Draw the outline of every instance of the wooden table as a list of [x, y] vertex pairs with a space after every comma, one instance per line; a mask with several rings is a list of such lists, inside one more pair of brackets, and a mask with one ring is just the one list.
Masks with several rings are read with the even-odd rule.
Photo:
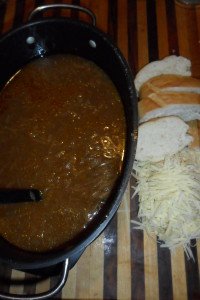
[[[155, 241], [142, 232], [133, 230], [130, 220], [137, 216], [137, 201], [131, 198], [133, 179], [131, 178], [118, 213], [102, 235], [86, 250], [79, 261], [70, 272], [68, 280], [62, 292], [55, 298], [62, 299], [107, 299], [170, 300], [200, 299], [199, 281], [200, 263], [200, 242], [193, 250], [195, 262], [189, 261], [184, 256], [183, 249], [179, 249], [171, 256], [168, 250], [161, 249]], [[70, 3], [83, 5], [93, 10], [97, 18], [97, 27], [108, 33], [119, 47], [128, 61], [134, 75], [143, 66], [150, 61], [156, 60], [171, 54], [182, 55], [191, 59], [193, 75], [200, 78], [200, 5], [188, 6], [170, 0], [74, 0], [52, 1], [36, 0], [0, 0], [0, 30], [2, 34], [25, 22], [30, 12], [34, 7], [46, 3]], [[54, 277], [45, 281], [29, 286], [8, 286], [1, 279], [0, 286], [1, 290], [13, 292], [36, 293], [48, 288], [54, 284], [56, 279]], [[0, 277], [23, 279], [29, 279], [31, 275], [8, 269], [4, 266], [0, 266]], [[47, 17], [60, 15], [68, 17], [79, 18], [88, 21], [84, 14], [71, 13], [67, 11], [61, 10], [45, 13]], [[198, 133], [197, 121], [194, 125]]]

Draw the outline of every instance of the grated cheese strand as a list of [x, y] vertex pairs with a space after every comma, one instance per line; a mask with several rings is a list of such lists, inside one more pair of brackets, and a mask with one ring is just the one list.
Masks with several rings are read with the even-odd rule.
[[191, 239], [196, 239], [200, 238], [200, 149], [185, 149], [172, 156], [167, 156], [164, 161], [157, 162], [141, 161], [135, 161], [133, 168], [134, 172], [133, 175], [136, 179], [137, 185], [133, 196], [139, 194], [139, 208], [138, 217], [140, 222], [135, 220], [131, 221], [136, 225], [135, 229], [145, 230], [149, 235], [156, 234], [162, 242], [161, 247], [167, 247], [172, 251], [177, 247], [182, 246], [188, 258], [193, 258], [190, 243]]

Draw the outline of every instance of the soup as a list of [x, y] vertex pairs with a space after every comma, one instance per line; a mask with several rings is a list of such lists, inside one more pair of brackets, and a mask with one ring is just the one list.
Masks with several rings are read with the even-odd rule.
[[28, 64], [11, 78], [0, 94], [0, 188], [36, 188], [42, 192], [42, 201], [35, 203], [4, 204], [0, 206], [0, 235], [13, 244], [25, 250], [40, 252], [51, 250], [74, 238], [78, 234], [84, 230], [99, 211], [109, 196], [119, 174], [123, 158], [125, 139], [125, 120], [123, 106], [116, 88], [106, 74], [92, 62], [73, 55], [54, 55], [49, 57], [36, 59]]

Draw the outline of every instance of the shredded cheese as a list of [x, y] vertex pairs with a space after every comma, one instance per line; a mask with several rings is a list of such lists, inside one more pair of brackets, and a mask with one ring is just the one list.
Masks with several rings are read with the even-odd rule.
[[145, 230], [150, 234], [156, 234], [162, 242], [161, 247], [167, 247], [172, 250], [179, 246], [183, 246], [186, 254], [188, 258], [193, 258], [192, 252], [190, 246], [190, 240], [200, 238], [200, 150], [196, 149], [185, 149], [175, 155], [166, 157], [164, 161], [155, 163], [147, 161], [140, 162], [136, 161], [133, 167], [135, 177], [137, 181], [137, 185], [135, 188], [134, 197], [137, 193], [139, 196], [139, 208], [138, 217], [140, 222], [133, 220], [132, 222], [137, 225], [135, 228]]

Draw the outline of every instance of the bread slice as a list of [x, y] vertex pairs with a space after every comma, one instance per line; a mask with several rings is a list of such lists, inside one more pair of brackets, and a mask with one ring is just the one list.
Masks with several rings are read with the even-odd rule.
[[191, 61], [188, 59], [184, 57], [180, 56], [171, 55], [159, 61], [155, 61], [148, 64], [141, 69], [137, 74], [134, 81], [137, 92], [139, 92], [141, 86], [147, 81], [151, 78], [162, 74], [173, 74], [185, 76], [191, 76]]
[[190, 93], [164, 93], [155, 93], [151, 94], [148, 98], [145, 98], [140, 101], [138, 105], [139, 113], [139, 122], [142, 123], [155, 118], [167, 116], [177, 116], [186, 121], [196, 120], [194, 119], [200, 120], [200, 94]]
[[138, 141], [136, 151], [136, 160], [143, 161], [150, 161], [155, 162], [163, 160], [167, 155], [172, 155], [178, 152], [190, 144], [194, 140], [191, 136], [187, 134], [189, 127], [184, 121], [177, 117], [165, 117], [161, 118], [147, 122], [139, 126], [138, 135]]
[[189, 76], [185, 76], [170, 74], [164, 74], [166, 75], [161, 75], [151, 78], [141, 86], [139, 93], [139, 95], [140, 99], [148, 97], [150, 94], [158, 92], [159, 93], [173, 92], [196, 93], [200, 94], [200, 80]]

